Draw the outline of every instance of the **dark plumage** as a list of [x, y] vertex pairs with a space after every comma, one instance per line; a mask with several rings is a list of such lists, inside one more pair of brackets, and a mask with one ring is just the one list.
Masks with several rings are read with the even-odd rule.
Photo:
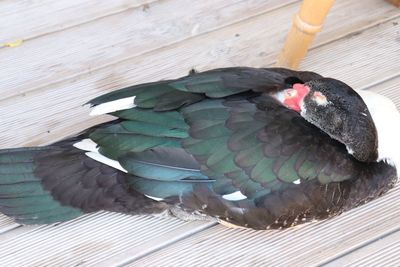
[[[191, 74], [179, 79], [137, 85], [106, 94], [89, 102], [99, 110], [102, 104], [122, 99], [128, 99], [125, 109], [112, 108], [109, 113], [116, 117], [115, 121], [93, 127], [79, 135], [46, 147], [0, 150], [0, 211], [25, 224], [53, 223], [74, 218], [83, 213], [104, 210], [134, 214], [155, 214], [167, 212], [180, 217], [199, 217], [211, 218], [254, 229], [264, 229], [286, 227], [314, 219], [322, 219], [345, 211], [380, 195], [392, 187], [397, 178], [396, 170], [393, 166], [378, 160], [377, 132], [372, 117], [360, 96], [342, 82], [322, 77], [314, 72], [300, 72], [284, 69], [226, 68]], [[285, 89], [294, 87], [306, 91], [299, 101], [293, 102], [301, 110], [297, 112], [281, 101]], [[79, 142], [88, 138], [96, 144], [84, 151]], [[109, 166], [101, 162], [108, 159]]]

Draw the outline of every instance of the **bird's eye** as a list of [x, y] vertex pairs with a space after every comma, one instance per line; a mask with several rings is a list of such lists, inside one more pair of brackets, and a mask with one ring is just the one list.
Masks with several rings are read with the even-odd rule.
[[293, 89], [289, 89], [285, 91], [285, 94], [286, 98], [292, 98], [296, 97], [298, 93], [297, 90]]

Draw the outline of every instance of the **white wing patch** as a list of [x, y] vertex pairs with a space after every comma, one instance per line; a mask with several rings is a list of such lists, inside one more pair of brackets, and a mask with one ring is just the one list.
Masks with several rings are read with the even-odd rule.
[[248, 198], [239, 191], [236, 191], [236, 192], [229, 194], [223, 195], [222, 198], [223, 198], [230, 201], [237, 201], [245, 199], [246, 199]]
[[145, 196], [156, 201], [161, 201], [164, 199], [162, 198], [155, 197], [148, 195], [144, 194]]
[[301, 183], [300, 179], [296, 179], [298, 180], [293, 181], [293, 184], [300, 184]]
[[131, 96], [133, 97], [129, 97], [116, 100], [100, 104], [100, 105], [94, 107], [90, 113], [91, 116], [100, 115], [122, 110], [128, 109], [136, 107], [135, 103], [134, 105], [134, 100], [136, 96]]
[[75, 147], [84, 151], [88, 151], [85, 154], [85, 155], [97, 161], [124, 172], [127, 172], [120, 164], [119, 162], [106, 157], [98, 152], [99, 149], [97, 144], [93, 141], [91, 139], [87, 138], [80, 141], [72, 145]]
[[346, 146], [346, 148], [348, 152], [350, 155], [354, 155], [354, 150], [349, 147], [350, 146]]
[[98, 146], [95, 142], [88, 138], [86, 139], [84, 139], [79, 142], [73, 144], [73, 146], [81, 150], [92, 152], [98, 152]]
[[85, 155], [99, 162], [107, 165], [114, 168], [124, 172], [127, 173], [127, 170], [126, 170], [121, 166], [119, 162], [106, 157], [97, 152], [86, 152]]

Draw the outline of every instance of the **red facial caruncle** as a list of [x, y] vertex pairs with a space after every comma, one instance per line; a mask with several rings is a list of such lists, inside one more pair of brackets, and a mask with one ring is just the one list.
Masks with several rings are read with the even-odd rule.
[[303, 84], [297, 83], [292, 86], [292, 88], [284, 90], [284, 95], [283, 104], [289, 108], [299, 112], [301, 111], [301, 104], [305, 96], [309, 93], [310, 89], [309, 87]]

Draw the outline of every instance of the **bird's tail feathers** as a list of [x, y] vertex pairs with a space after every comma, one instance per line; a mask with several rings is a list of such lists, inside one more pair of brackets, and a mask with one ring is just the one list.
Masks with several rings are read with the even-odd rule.
[[24, 224], [46, 224], [69, 220], [77, 217], [84, 213], [104, 210], [135, 214], [161, 213], [167, 209], [167, 204], [150, 199], [131, 188], [128, 182], [130, 175], [96, 161], [85, 155], [85, 152], [72, 146], [77, 141], [77, 137], [44, 147], [8, 149], [0, 150], [0, 212], [14, 218], [18, 222]]

